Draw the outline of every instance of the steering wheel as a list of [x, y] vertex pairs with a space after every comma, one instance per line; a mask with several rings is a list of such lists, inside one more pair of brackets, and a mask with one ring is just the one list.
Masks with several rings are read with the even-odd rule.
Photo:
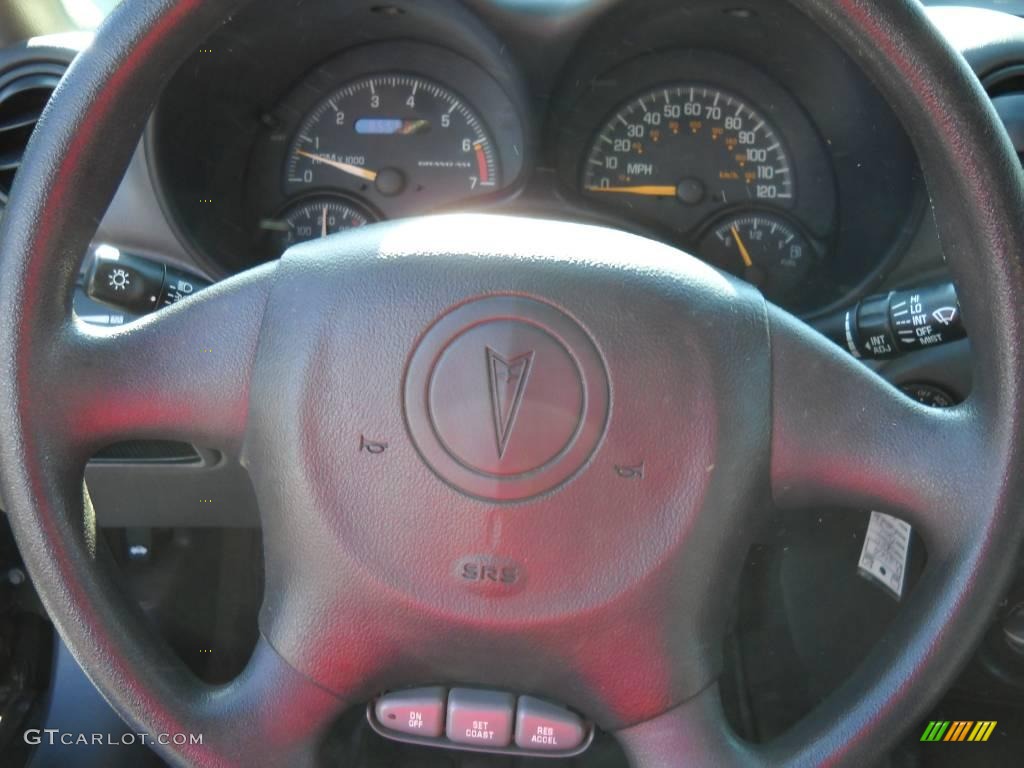
[[[343, 710], [392, 687], [474, 684], [544, 696], [571, 705], [617, 736], [635, 766], [863, 764], [884, 751], [933, 704], [971, 653], [1010, 573], [1022, 532], [1024, 373], [1024, 178], [980, 85], [914, 2], [893, 0], [791, 0], [844, 48], [902, 113], [920, 158], [972, 340], [975, 389], [964, 405], [940, 412], [915, 403], [752, 289], [665, 245], [606, 229], [557, 222], [473, 216], [429, 218], [373, 227], [294, 248], [277, 263], [250, 270], [159, 313], [116, 330], [87, 327], [69, 310], [79, 260], [121, 178], [162, 85], [194, 48], [241, 6], [239, 0], [140, 0], [121, 4], [66, 74], [32, 139], [3, 223], [0, 334], [3, 499], [29, 572], [62, 637], [91, 680], [129, 724], [151, 734], [202, 733], [202, 741], [155, 746], [171, 762], [190, 765], [314, 765], [319, 738]], [[787, 734], [765, 746], [742, 743], [724, 722], [716, 681], [721, 644], [744, 555], [768, 500], [782, 507], [821, 503], [889, 511], [911, 521], [930, 553], [924, 574], [886, 637], [845, 684]], [[251, 473], [263, 523], [266, 575], [258, 646], [241, 676], [225, 686], [203, 685], [166, 649], [100, 566], [83, 468], [94, 451], [118, 439], [183, 439], [239, 456]], [[503, 579], [466, 580], [483, 568]]]

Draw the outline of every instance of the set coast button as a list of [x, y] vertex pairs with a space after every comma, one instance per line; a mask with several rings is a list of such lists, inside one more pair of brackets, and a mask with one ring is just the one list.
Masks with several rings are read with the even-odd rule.
[[511, 744], [515, 706], [515, 698], [512, 694], [471, 689], [455, 688], [450, 691], [448, 697], [446, 734], [448, 739], [456, 743], [486, 747], [505, 747]]

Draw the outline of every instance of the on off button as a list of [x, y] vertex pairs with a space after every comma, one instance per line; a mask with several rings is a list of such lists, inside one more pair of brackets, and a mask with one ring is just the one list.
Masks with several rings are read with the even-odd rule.
[[391, 693], [380, 698], [375, 705], [375, 713], [378, 720], [388, 730], [419, 737], [434, 738], [440, 737], [444, 731], [444, 717], [446, 690], [442, 687], [427, 687]]

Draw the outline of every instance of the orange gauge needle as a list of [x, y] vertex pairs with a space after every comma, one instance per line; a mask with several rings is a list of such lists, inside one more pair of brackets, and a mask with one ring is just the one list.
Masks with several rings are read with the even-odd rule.
[[669, 185], [642, 185], [638, 186], [587, 186], [585, 190], [591, 192], [625, 194], [662, 197], [675, 197], [677, 194], [677, 187]]
[[302, 150], [297, 150], [295, 154], [317, 161], [341, 171], [362, 179], [370, 181], [375, 181], [378, 173], [361, 167], [331, 159], [325, 156], [309, 153]]
[[739, 235], [737, 227], [734, 224], [730, 229], [732, 235], [740, 251], [744, 263], [747, 268], [752, 268], [754, 265], [747, 248]]

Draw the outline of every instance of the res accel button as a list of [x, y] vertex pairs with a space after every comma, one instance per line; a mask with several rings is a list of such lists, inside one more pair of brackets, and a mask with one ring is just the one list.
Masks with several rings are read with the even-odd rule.
[[450, 690], [448, 699], [446, 735], [449, 740], [457, 743], [487, 747], [504, 747], [511, 744], [515, 699], [512, 694], [459, 688]]
[[382, 726], [389, 730], [411, 735], [433, 738], [439, 737], [444, 733], [445, 691], [444, 687], [427, 687], [390, 693], [383, 696], [376, 702], [375, 709], [376, 718]]
[[586, 733], [582, 720], [577, 716], [568, 710], [541, 700], [526, 696], [519, 697], [516, 720], [515, 737], [515, 744], [524, 750], [543, 751], [566, 751], [575, 749], [583, 743]]

